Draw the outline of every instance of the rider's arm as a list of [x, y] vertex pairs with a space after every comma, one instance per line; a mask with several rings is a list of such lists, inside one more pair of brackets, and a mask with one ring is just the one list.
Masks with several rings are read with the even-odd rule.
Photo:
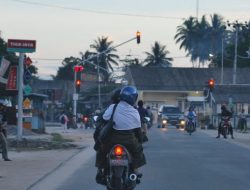
[[106, 110], [103, 115], [102, 118], [107, 121], [110, 119], [112, 114], [113, 110], [115, 104], [111, 104]]

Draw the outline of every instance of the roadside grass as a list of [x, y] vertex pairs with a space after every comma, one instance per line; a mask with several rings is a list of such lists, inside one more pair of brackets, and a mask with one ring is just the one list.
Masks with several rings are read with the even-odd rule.
[[73, 142], [73, 140], [65, 138], [60, 134], [58, 133], [51, 133], [53, 143], [54, 142], [62, 143], [69, 142]]

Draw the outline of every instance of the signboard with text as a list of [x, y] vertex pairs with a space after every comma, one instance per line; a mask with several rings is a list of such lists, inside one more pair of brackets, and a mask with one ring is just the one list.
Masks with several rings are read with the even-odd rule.
[[8, 77], [8, 80], [6, 86], [6, 90], [17, 90], [17, 66], [11, 66], [10, 69]]
[[36, 48], [36, 41], [34, 40], [26, 40], [12, 39], [8, 39], [7, 47], [7, 51], [12, 52], [29, 53], [35, 52]]

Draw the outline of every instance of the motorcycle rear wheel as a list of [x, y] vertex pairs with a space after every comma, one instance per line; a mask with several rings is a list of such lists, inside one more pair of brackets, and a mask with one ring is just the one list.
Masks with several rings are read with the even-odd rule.
[[112, 181], [113, 185], [114, 185], [114, 189], [117, 190], [123, 190], [123, 185], [121, 179], [121, 178], [114, 177]]

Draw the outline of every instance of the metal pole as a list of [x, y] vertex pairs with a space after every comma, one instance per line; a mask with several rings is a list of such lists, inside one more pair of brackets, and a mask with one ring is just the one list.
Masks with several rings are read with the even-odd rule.
[[75, 95], [76, 97], [76, 77], [77, 73], [75, 71], [74, 73], [74, 87], [73, 102], [73, 117], [75, 122], [76, 120], [76, 115], [77, 105], [77, 101]]
[[238, 26], [236, 25], [235, 40], [235, 52], [234, 59], [233, 74], [233, 84], [236, 84], [236, 78], [237, 72], [236, 74], [237, 70], [236, 72], [237, 66], [237, 53], [238, 39]]
[[198, 19], [199, 15], [199, 0], [197, 0], [196, 3], [196, 16], [198, 22], [199, 17]]
[[222, 51], [221, 64], [221, 84], [223, 84], [223, 79], [224, 77], [223, 76], [224, 72], [223, 74], [224, 70], [223, 72], [224, 68], [224, 39], [222, 35], [222, 45], [221, 43], [222, 47]]
[[100, 70], [99, 63], [100, 65], [99, 60], [99, 54], [97, 57], [97, 61], [98, 67], [97, 65], [98, 77], [98, 107], [101, 108], [101, 100], [100, 89], [101, 91], [100, 86], [100, 80], [101, 82], [100, 77]]
[[23, 63], [24, 57], [24, 53], [20, 53], [19, 58], [18, 76], [18, 117], [17, 134], [17, 139], [20, 141], [22, 139], [23, 127], [23, 79], [24, 67]]

